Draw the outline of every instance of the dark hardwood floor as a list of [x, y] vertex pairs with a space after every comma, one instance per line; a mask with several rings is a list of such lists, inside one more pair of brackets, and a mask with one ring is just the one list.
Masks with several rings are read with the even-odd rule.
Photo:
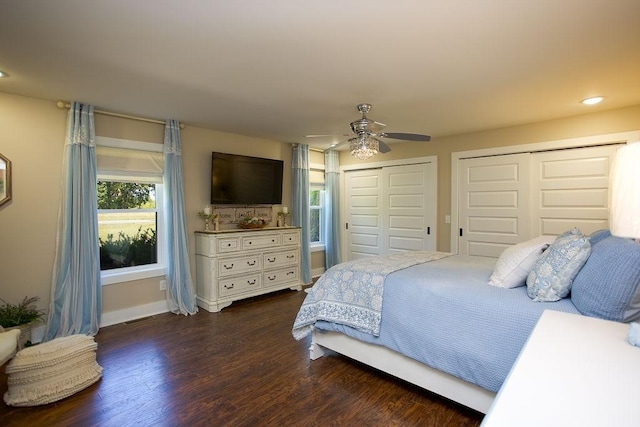
[[[96, 337], [98, 344], [98, 361], [104, 369], [100, 382], [64, 400], [40, 407], [12, 408], [0, 402], [0, 425], [5, 426], [229, 426], [288, 425], [477, 426], [481, 423], [482, 415], [382, 373], [335, 354], [311, 362], [308, 357], [309, 340], [295, 341], [291, 335], [292, 322], [305, 296], [304, 292], [285, 291], [236, 303], [218, 313], [209, 313], [203, 310], [191, 317], [164, 314], [129, 323], [103, 328]], [[3, 368], [0, 377], [0, 393], [6, 392], [6, 378]]]

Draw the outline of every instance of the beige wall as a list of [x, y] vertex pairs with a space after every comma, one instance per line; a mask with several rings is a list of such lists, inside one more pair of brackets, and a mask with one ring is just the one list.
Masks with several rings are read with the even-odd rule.
[[[395, 143], [391, 145], [392, 152], [374, 157], [366, 162], [377, 162], [383, 160], [393, 160], [434, 155], [438, 157], [438, 197], [437, 250], [450, 251], [450, 225], [445, 223], [445, 215], [450, 214], [451, 198], [451, 153], [461, 151], [484, 148], [525, 144], [636, 130], [640, 130], [640, 105], [630, 107], [555, 120], [465, 134], [433, 138], [429, 143]], [[340, 157], [340, 165], [354, 164], [363, 162], [342, 151]]]
[[[48, 309], [52, 268], [54, 258], [63, 150], [67, 112], [56, 108], [54, 102], [0, 93], [0, 152], [12, 161], [13, 175], [13, 200], [0, 208], [0, 298], [14, 302], [26, 295], [41, 297], [39, 307]], [[449, 250], [449, 227], [443, 221], [450, 208], [450, 161], [452, 152], [480, 148], [520, 144], [640, 129], [640, 105], [623, 109], [546, 122], [469, 134], [437, 138], [426, 144], [415, 143], [393, 144], [391, 153], [383, 156], [385, 160], [434, 155], [438, 155], [438, 250]], [[195, 281], [193, 232], [204, 225], [195, 214], [209, 201], [210, 152], [217, 151], [282, 159], [285, 163], [283, 203], [291, 206], [291, 154], [290, 145], [268, 140], [258, 139], [187, 126], [182, 132], [185, 191], [185, 204], [188, 220], [192, 276]], [[103, 286], [103, 312], [112, 312], [164, 300], [164, 292], [159, 291], [158, 278]], [[163, 126], [96, 115], [97, 135], [162, 143]], [[324, 262], [324, 252], [312, 254], [312, 268], [321, 268]], [[360, 162], [342, 153], [341, 164]]]
[[[56, 108], [55, 102], [0, 93], [0, 152], [12, 161], [13, 175], [13, 200], [0, 208], [0, 298], [16, 303], [25, 295], [41, 297], [40, 308], [49, 308], [51, 277], [54, 259], [58, 210], [61, 191], [60, 185], [67, 112]], [[195, 214], [209, 203], [211, 151], [216, 151], [280, 159], [285, 161], [284, 175], [283, 204], [291, 206], [291, 145], [274, 141], [252, 138], [187, 126], [181, 132], [183, 148], [183, 168], [185, 187], [185, 205], [189, 234], [191, 273], [195, 282], [195, 248], [193, 232], [203, 228], [203, 221]], [[159, 290], [159, 278], [154, 278], [103, 286], [103, 314], [165, 300], [164, 292]], [[112, 117], [96, 114], [96, 135], [158, 143], [162, 143], [164, 130], [162, 125]]]

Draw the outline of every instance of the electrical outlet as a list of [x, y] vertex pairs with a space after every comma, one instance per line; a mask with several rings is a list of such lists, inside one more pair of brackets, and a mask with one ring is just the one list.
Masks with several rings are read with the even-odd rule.
[[445, 222], [446, 224], [450, 224], [451, 222], [451, 216], [449, 215], [445, 215]]
[[160, 289], [161, 291], [166, 290], [166, 280], [160, 280]]

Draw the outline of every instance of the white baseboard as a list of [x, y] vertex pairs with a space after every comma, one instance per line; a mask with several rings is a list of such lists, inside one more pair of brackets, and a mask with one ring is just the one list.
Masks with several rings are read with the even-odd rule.
[[[159, 301], [151, 303], [120, 310], [102, 313], [101, 318], [100, 327], [104, 327], [116, 324], [121, 323], [168, 312], [169, 310], [167, 301]], [[39, 325], [33, 327], [31, 331], [31, 341], [35, 344], [41, 342], [44, 336], [46, 325]]]
[[116, 324], [134, 320], [154, 315], [168, 312], [169, 309], [167, 301], [159, 301], [129, 308], [102, 313], [101, 318], [100, 327], [104, 327]]

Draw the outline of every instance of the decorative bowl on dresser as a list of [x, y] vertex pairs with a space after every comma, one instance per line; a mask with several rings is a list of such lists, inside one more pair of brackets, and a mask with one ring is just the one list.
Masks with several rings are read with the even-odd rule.
[[234, 301], [288, 288], [301, 291], [303, 285], [300, 279], [300, 250], [301, 232], [299, 227], [268, 227], [259, 229], [239, 229], [208, 232], [196, 231], [196, 247], [197, 305], [210, 312], [217, 312], [230, 305]]

